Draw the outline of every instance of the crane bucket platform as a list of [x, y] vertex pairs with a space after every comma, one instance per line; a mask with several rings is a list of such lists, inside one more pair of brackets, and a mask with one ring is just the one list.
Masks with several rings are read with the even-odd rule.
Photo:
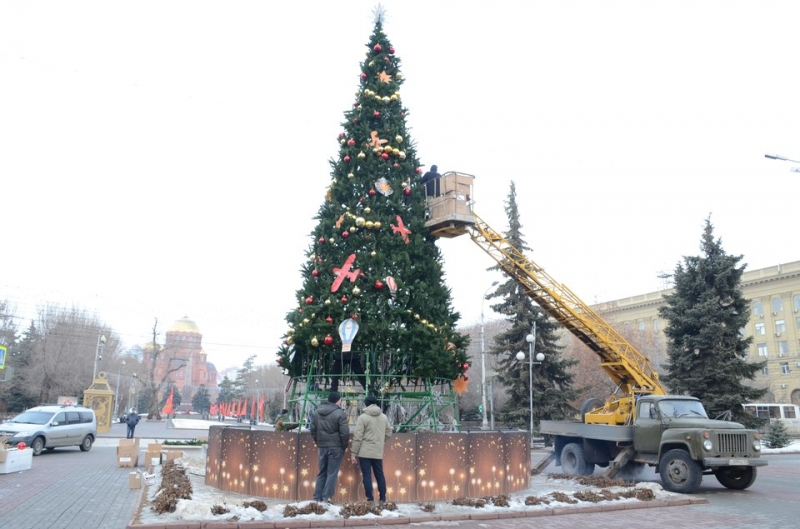
[[474, 176], [452, 170], [440, 176], [437, 188], [438, 193], [434, 196], [428, 196], [426, 200], [426, 227], [430, 228], [431, 234], [437, 237], [452, 238], [467, 233], [467, 227], [473, 225], [475, 221], [472, 211], [472, 189]]
[[451, 238], [468, 233], [473, 241], [494, 259], [505, 274], [519, 283], [530, 298], [543, 310], [598, 355], [601, 366], [617, 387], [620, 395], [610, 397], [603, 406], [586, 413], [586, 423], [613, 424], [627, 424], [631, 420], [635, 396], [643, 394], [666, 394], [657, 373], [645, 356], [640, 353], [608, 323], [564, 285], [557, 282], [540, 267], [515, 248], [501, 235], [486, 224], [473, 210], [472, 189], [473, 176], [457, 172], [448, 172], [441, 176], [441, 194], [427, 199], [427, 225], [434, 236]]

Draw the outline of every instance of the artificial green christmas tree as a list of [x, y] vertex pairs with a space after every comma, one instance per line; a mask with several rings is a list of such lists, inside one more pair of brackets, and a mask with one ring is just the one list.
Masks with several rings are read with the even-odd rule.
[[[297, 305], [286, 316], [289, 327], [277, 356], [279, 364], [293, 378], [293, 399], [305, 407], [319, 401], [331, 389], [356, 397], [369, 393], [379, 396], [386, 408], [390, 402], [399, 404], [408, 415], [408, 401], [418, 398], [419, 416], [437, 415], [433, 401], [448, 393], [451, 382], [463, 383], [468, 365], [465, 350], [469, 340], [454, 330], [460, 315], [452, 310], [450, 292], [445, 284], [440, 251], [425, 226], [425, 189], [421, 182], [422, 170], [404, 120], [407, 112], [399, 96], [403, 78], [394, 47], [384, 33], [382, 15], [379, 11], [361, 70], [357, 99], [346, 113], [338, 139], [339, 151], [333, 160], [330, 185], [320, 207], [307, 258], [301, 267], [302, 286], [297, 292]], [[305, 410], [296, 418], [303, 420]]]

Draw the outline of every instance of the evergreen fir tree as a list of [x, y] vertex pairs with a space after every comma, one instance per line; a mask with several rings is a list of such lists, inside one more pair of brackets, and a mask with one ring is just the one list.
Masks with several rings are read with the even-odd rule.
[[748, 301], [744, 297], [740, 287], [745, 265], [737, 266], [743, 256], [733, 256], [725, 253], [720, 239], [713, 239], [713, 225], [708, 217], [705, 224], [701, 242], [702, 255], [686, 257], [675, 267], [675, 293], [665, 296], [666, 306], [659, 309], [659, 314], [669, 322], [665, 330], [668, 341], [665, 383], [673, 393], [695, 396], [701, 400], [712, 418], [731, 410], [734, 420], [751, 426], [751, 418], [741, 406], [746, 402], [757, 402], [767, 391], [747, 385], [764, 366], [766, 362], [747, 362], [747, 353], [753, 337], [745, 337], [739, 332], [748, 324], [750, 311]]
[[18, 371], [10, 382], [8, 392], [5, 397], [7, 410], [12, 411], [22, 411], [39, 403], [34, 390], [25, 380], [24, 374], [31, 364], [34, 349], [42, 338], [32, 319], [30, 325], [12, 352], [7, 353], [13, 357], [6, 359], [6, 365]]
[[196, 393], [192, 397], [192, 407], [193, 411], [200, 413], [208, 413], [211, 405], [211, 401], [209, 392], [205, 385], [201, 384]]
[[[559, 324], [553, 320], [525, 294], [524, 289], [516, 280], [509, 278], [486, 298], [501, 298], [500, 302], [491, 306], [495, 312], [505, 315], [510, 327], [496, 336], [489, 353], [497, 355], [498, 379], [508, 390], [510, 398], [500, 412], [507, 424], [522, 427], [528, 426], [530, 421], [530, 385], [529, 344], [525, 339], [532, 331], [535, 322], [535, 355], [542, 353], [546, 356], [542, 364], [533, 364], [533, 405], [535, 426], [542, 420], [564, 419], [577, 413], [570, 403], [580, 396], [580, 392], [572, 387], [574, 375], [568, 370], [578, 361], [568, 359], [563, 356], [561, 347], [557, 345]], [[505, 209], [509, 223], [509, 229], [504, 234], [505, 239], [520, 252], [530, 251], [523, 237], [516, 199], [515, 185], [512, 181]], [[515, 358], [518, 351], [524, 352], [526, 360], [520, 362]], [[497, 265], [492, 269], [500, 269]]]
[[767, 448], [782, 448], [788, 446], [792, 441], [787, 429], [783, 422], [780, 420], [773, 420], [770, 425], [769, 430], [766, 436], [766, 443]]
[[[383, 14], [379, 9], [361, 69], [357, 99], [346, 113], [338, 139], [338, 154], [331, 162], [331, 180], [316, 217], [318, 222], [301, 269], [302, 285], [297, 291], [297, 305], [287, 314], [288, 330], [278, 354], [278, 363], [293, 377], [332, 375], [314, 379], [313, 389], [338, 388], [340, 373], [366, 386], [364, 371], [381, 372], [383, 379], [372, 378], [366, 391], [375, 393], [432, 379], [455, 380], [468, 368], [465, 350], [468, 340], [454, 330], [460, 315], [452, 310], [450, 291], [445, 285], [440, 251], [425, 225], [425, 190], [420, 181], [422, 170], [405, 119], [407, 112], [399, 96], [403, 80], [399, 59], [383, 28]], [[338, 328], [349, 319], [359, 325], [350, 351], [344, 351]]]

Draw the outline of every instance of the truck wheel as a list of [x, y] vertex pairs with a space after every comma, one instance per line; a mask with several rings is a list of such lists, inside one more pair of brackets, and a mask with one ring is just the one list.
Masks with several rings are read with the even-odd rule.
[[691, 493], [698, 488], [702, 480], [702, 472], [700, 467], [690, 456], [685, 450], [679, 449], [674, 449], [665, 453], [661, 458], [659, 464], [659, 471], [664, 488], [671, 492], [684, 493]]
[[600, 407], [604, 405], [603, 401], [597, 398], [588, 398], [582, 405], [580, 409], [580, 419], [582, 423], [585, 422], [585, 414], [592, 410]]
[[586, 461], [583, 448], [580, 444], [574, 443], [569, 443], [564, 446], [561, 453], [561, 465], [564, 472], [568, 474], [585, 475], [591, 475], [594, 470], [594, 464]]
[[757, 475], [757, 469], [754, 467], [723, 467], [714, 471], [714, 474], [719, 483], [730, 489], [743, 490], [748, 488], [755, 482]]

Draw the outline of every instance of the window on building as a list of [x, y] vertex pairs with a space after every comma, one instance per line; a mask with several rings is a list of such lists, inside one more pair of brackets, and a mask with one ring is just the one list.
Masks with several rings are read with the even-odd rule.
[[800, 329], [800, 317], [796, 317], [796, 328], [799, 329]]
[[781, 340], [777, 342], [778, 350], [779, 355], [782, 356], [788, 355], [789, 351], [788, 346], [788, 342], [785, 340]]
[[766, 366], [761, 369], [761, 374], [765, 376], [768, 376], [768, 367]]
[[780, 365], [781, 370], [781, 374], [790, 374], [789, 362], [782, 362]]
[[766, 330], [765, 325], [763, 322], [759, 322], [755, 323], [755, 335], [757, 336], [766, 334]]
[[763, 317], [763, 309], [760, 301], [757, 301], [753, 303], [753, 314], [758, 317]]
[[772, 308], [773, 314], [777, 314], [783, 310], [781, 298], [774, 298], [772, 301]]
[[639, 332], [644, 332], [645, 330], [645, 323], [643, 320], [639, 320], [638, 324], [638, 328]]
[[800, 312], [800, 295], [794, 295], [793, 298], [793, 308], [794, 312]]
[[768, 357], [768, 351], [767, 344], [765, 343], [758, 343], [757, 345], [758, 355], [762, 357]]
[[783, 409], [784, 418], [787, 419], [793, 419], [797, 418], [794, 406], [784, 406]]
[[656, 318], [657, 319], [654, 319], [652, 324], [653, 326], [653, 332], [658, 333], [660, 330], [660, 325], [661, 327], [660, 320]]
[[776, 334], [781, 334], [786, 332], [785, 320], [776, 320], [775, 322], [775, 326]]

